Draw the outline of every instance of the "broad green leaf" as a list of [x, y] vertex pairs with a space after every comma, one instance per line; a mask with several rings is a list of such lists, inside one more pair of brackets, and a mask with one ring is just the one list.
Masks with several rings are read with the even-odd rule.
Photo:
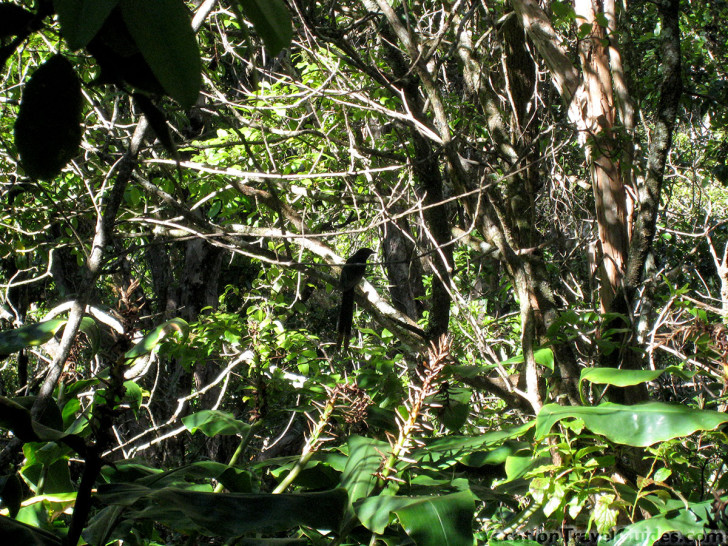
[[662, 370], [628, 370], [604, 367], [592, 368], [584, 368], [581, 373], [580, 382], [587, 381], [597, 384], [605, 384], [623, 387], [635, 385], [646, 382], [653, 381], [665, 373], [676, 375], [686, 380], [690, 379], [699, 372], [684, 371], [675, 366], [670, 366]]
[[561, 1], [555, 0], [550, 3], [551, 9], [555, 16], [559, 18], [563, 18], [574, 15], [574, 10], [572, 6], [568, 3]]
[[375, 533], [382, 534], [388, 525], [391, 513], [395, 513], [406, 532], [416, 544], [425, 546], [458, 545], [465, 545], [469, 546], [473, 545], [472, 520], [475, 508], [473, 495], [468, 490], [440, 496], [399, 497], [383, 495], [367, 498], [356, 505], [356, 513], [363, 525]]
[[27, 325], [16, 329], [0, 332], [0, 354], [11, 354], [29, 346], [38, 346], [44, 344], [54, 336], [67, 321], [64, 319], [54, 319], [46, 321]]
[[41, 179], [51, 179], [58, 175], [63, 167], [78, 153], [82, 135], [81, 119], [83, 99], [79, 80], [70, 62], [61, 55], [54, 55], [35, 71], [25, 87], [18, 115], [15, 124], [15, 143], [24, 169], [28, 176]]
[[238, 3], [243, 10], [246, 16], [253, 24], [256, 31], [261, 37], [270, 54], [275, 57], [282, 50], [290, 46], [292, 35], [292, 25], [289, 11], [282, 0], [238, 0]]
[[201, 85], [201, 63], [199, 51], [194, 33], [191, 27], [189, 14], [182, 0], [120, 0], [122, 15], [127, 27], [137, 46], [157, 79], [168, 94], [185, 108], [189, 108], [194, 105], [198, 98]]
[[469, 455], [480, 451], [489, 446], [500, 444], [506, 441], [523, 436], [535, 425], [535, 420], [523, 425], [485, 433], [477, 436], [469, 436], [451, 435], [424, 441], [425, 445], [412, 451], [409, 457], [415, 460], [420, 464], [428, 468], [439, 469], [449, 468]]
[[[38, 346], [43, 344], [50, 340], [56, 334], [61, 331], [67, 322], [67, 319], [53, 319], [42, 322], [28, 325], [16, 329], [0, 332], [0, 354], [11, 354], [29, 346]], [[87, 317], [83, 317], [79, 326], [79, 330], [85, 333], [91, 345], [92, 351], [96, 353], [100, 343], [100, 331], [94, 319]]]
[[368, 496], [373, 490], [376, 483], [375, 473], [380, 469], [383, 458], [389, 455], [390, 447], [388, 443], [369, 438], [358, 436], [351, 436], [348, 440], [349, 456], [341, 478], [341, 486], [348, 492], [349, 506], [359, 499]]
[[530, 444], [523, 442], [506, 442], [505, 444], [490, 450], [478, 451], [465, 455], [460, 462], [468, 467], [479, 468], [488, 465], [499, 465], [505, 463], [508, 457], [512, 456], [519, 451], [530, 448]]
[[22, 468], [21, 473], [24, 479], [28, 484], [32, 484], [33, 491], [38, 491], [41, 480], [43, 484], [42, 492], [45, 494], [60, 494], [75, 490], [71, 480], [69, 467], [67, 458], [63, 458], [55, 461], [50, 464], [39, 464], [27, 465]]
[[250, 430], [250, 425], [236, 419], [229, 413], [216, 410], [204, 410], [184, 417], [183, 416], [182, 421], [186, 428], [193, 434], [198, 430], [207, 436], [212, 437], [216, 435], [233, 435], [235, 434], [244, 435]]
[[339, 528], [347, 501], [346, 493], [343, 488], [313, 493], [279, 494], [208, 493], [174, 488], [152, 489], [130, 484], [100, 485], [96, 497], [102, 503], [123, 505], [129, 507], [123, 516], [136, 522], [147, 520], [166, 525], [175, 530], [199, 532], [204, 535], [227, 538], [265, 529], [270, 532], [284, 531], [301, 525], [322, 530]]
[[145, 355], [151, 352], [170, 334], [176, 331], [180, 333], [182, 341], [186, 340], [189, 332], [189, 326], [186, 321], [180, 318], [174, 318], [158, 326], [148, 334], [124, 355], [129, 360]]
[[167, 487], [176, 487], [185, 488], [196, 487], [200, 480], [208, 480], [215, 479], [221, 482], [231, 491], [244, 492], [251, 492], [252, 478], [250, 472], [213, 461], [197, 461], [197, 462], [167, 471], [152, 468], [136, 463], [129, 464], [120, 463], [116, 469], [104, 468], [101, 473], [108, 482], [134, 481], [136, 485], [156, 488]]
[[685, 406], [658, 402], [649, 402], [641, 404], [628, 406], [611, 403], [604, 403], [594, 407], [574, 407], [551, 404], [544, 406], [537, 416], [535, 435], [538, 440], [546, 436], [554, 425], [563, 419], [570, 418], [577, 418], [582, 420], [587, 428], [593, 432], [604, 436], [616, 443], [639, 447], [644, 447], [670, 439], [689, 435], [698, 430], [711, 430], [728, 421], [728, 415], [714, 411], [692, 409]]
[[58, 14], [62, 34], [71, 49], [75, 50], [85, 47], [88, 43], [97, 33], [112, 10], [117, 4], [119, 0], [53, 0], [53, 4]]
[[128, 529], [132, 525], [119, 525], [119, 522], [123, 515], [126, 507], [115, 505], [106, 507], [98, 512], [92, 517], [83, 531], [82, 536], [90, 545], [103, 545], [108, 544], [113, 540], [122, 541], [127, 538], [127, 533]]

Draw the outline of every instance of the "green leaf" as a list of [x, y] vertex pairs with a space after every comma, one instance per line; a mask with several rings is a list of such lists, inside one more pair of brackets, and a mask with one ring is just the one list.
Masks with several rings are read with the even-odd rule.
[[239, 0], [238, 3], [243, 10], [246, 16], [253, 24], [256, 31], [261, 37], [270, 54], [275, 57], [282, 50], [290, 46], [292, 35], [292, 25], [289, 12], [282, 0]]
[[97, 353], [100, 345], [101, 337], [101, 333], [95, 320], [89, 317], [83, 317], [79, 326], [79, 330], [87, 336], [93, 354]]
[[557, 0], [551, 1], [550, 7], [555, 16], [558, 18], [574, 17], [574, 9], [569, 3]]
[[663, 374], [668, 373], [676, 375], [686, 380], [690, 379], [699, 372], [684, 371], [675, 366], [670, 366], [662, 370], [628, 370], [604, 367], [594, 368], [584, 368], [581, 373], [580, 382], [587, 381], [598, 384], [605, 384], [623, 387], [635, 385], [655, 380]]
[[78, 152], [82, 136], [81, 118], [83, 99], [78, 78], [70, 62], [61, 55], [54, 55], [36, 70], [26, 85], [15, 125], [15, 143], [19, 153], [22, 165], [28, 176], [41, 179], [53, 179], [62, 169]]
[[168, 94], [185, 108], [189, 108], [194, 105], [198, 98], [201, 85], [201, 63], [199, 51], [186, 7], [181, 0], [120, 0], [122, 15], [131, 36], [157, 79]]
[[597, 531], [601, 534], [605, 534], [617, 525], [617, 519], [619, 512], [615, 506], [616, 495], [612, 494], [598, 494], [596, 499], [592, 514], [591, 520], [596, 523]]
[[473, 496], [468, 490], [446, 495], [436, 496], [403, 497], [382, 495], [365, 499], [356, 505], [356, 513], [363, 525], [375, 533], [382, 534], [388, 525], [391, 513], [395, 513], [406, 532], [416, 544], [425, 546], [460, 545], [472, 546], [473, 542], [472, 523], [475, 505]]
[[349, 455], [341, 479], [341, 486], [348, 492], [349, 506], [359, 499], [368, 496], [373, 490], [377, 480], [374, 475], [380, 468], [383, 458], [389, 454], [391, 448], [388, 443], [373, 439], [359, 436], [351, 436], [348, 440]]
[[101, 503], [122, 505], [129, 507], [124, 513], [124, 517], [137, 523], [141, 520], [154, 521], [181, 532], [198, 532], [204, 535], [227, 538], [264, 529], [271, 532], [284, 531], [301, 525], [322, 530], [337, 529], [341, 521], [347, 501], [346, 491], [337, 489], [313, 493], [277, 494], [210, 493], [173, 488], [152, 489], [137, 485], [125, 484], [99, 485], [96, 497]]
[[[86, 447], [82, 438], [72, 434], [66, 434], [32, 419], [30, 411], [11, 399], [0, 396], [0, 428], [5, 428], [11, 430], [15, 436], [23, 442], [46, 442], [50, 441], [57, 442], [61, 441], [79, 453], [85, 453]], [[56, 407], [57, 421], [61, 420], [60, 413]]]
[[148, 334], [131, 349], [125, 353], [125, 357], [129, 360], [145, 355], [151, 352], [171, 333], [176, 331], [180, 333], [182, 342], [187, 339], [189, 331], [189, 326], [186, 321], [180, 318], [174, 318], [158, 326]]
[[133, 381], [129, 380], [124, 382], [125, 392], [125, 399], [131, 402], [131, 406], [135, 409], [139, 409], [141, 406], [143, 396], [143, 392], [140, 386]]
[[573, 407], [550, 404], [544, 406], [537, 416], [535, 435], [538, 440], [546, 436], [554, 425], [565, 418], [577, 418], [582, 420], [587, 428], [593, 432], [607, 437], [611, 442], [638, 447], [644, 447], [670, 439], [689, 435], [698, 430], [711, 430], [728, 421], [728, 415], [714, 411], [692, 409], [684, 406], [655, 402], [649, 402], [641, 404], [628, 406], [611, 403], [604, 403], [594, 407]]
[[[553, 371], [554, 367], [554, 358], [552, 349], [548, 347], [542, 347], [534, 351], [534, 358], [537, 363]], [[500, 363], [501, 365], [518, 364], [524, 362], [524, 355], [521, 353]]]
[[425, 440], [425, 445], [412, 451], [410, 457], [417, 461], [419, 465], [435, 469], [442, 469], [449, 468], [472, 453], [481, 451], [488, 446], [500, 444], [504, 442], [525, 435], [535, 424], [534, 420], [523, 425], [490, 432], [476, 436], [449, 435], [431, 440]]
[[229, 413], [216, 410], [203, 410], [203, 411], [183, 417], [182, 421], [186, 428], [193, 434], [199, 430], [208, 437], [212, 437], [216, 435], [231, 435], [238, 434], [243, 436], [250, 430], [250, 425], [236, 419]]
[[470, 400], [472, 392], [468, 389], [459, 387], [449, 389], [447, 394], [442, 394], [437, 397], [437, 402], [442, 404], [442, 408], [438, 413], [438, 417], [443, 424], [451, 431], [457, 431], [466, 423], [470, 410]]
[[110, 13], [117, 4], [119, 0], [53, 0], [53, 4], [58, 15], [62, 34], [71, 49], [75, 50], [85, 47], [97, 33]]
[[692, 372], [682, 370], [675, 366], [670, 366], [662, 370], [629, 370], [605, 367], [589, 368], [582, 369], [580, 377], [579, 390], [582, 396], [582, 403], [585, 399], [581, 386], [582, 381], [588, 381], [595, 384], [604, 384], [622, 387], [631, 386], [656, 380], [659, 377], [664, 373], [670, 373], [678, 376], [687, 381], [700, 372], [696, 371]]
[[579, 29], [578, 30], [577, 35], [579, 39], [584, 39], [589, 36], [592, 30], [592, 24], [590, 23], [583, 23], [579, 25]]
[[27, 325], [16, 329], [0, 332], [0, 353], [5, 355], [15, 353], [28, 346], [38, 346], [43, 344], [50, 340], [60, 329], [66, 323], [66, 319], [53, 319], [48, 321]]

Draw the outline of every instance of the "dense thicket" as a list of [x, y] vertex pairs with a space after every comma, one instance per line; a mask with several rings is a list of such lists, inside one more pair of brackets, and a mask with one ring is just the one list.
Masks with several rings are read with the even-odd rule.
[[[0, 533], [23, 543], [244, 544], [286, 539], [287, 543], [530, 544], [543, 537], [568, 541], [570, 531], [601, 533], [604, 544], [651, 544], [668, 532], [691, 536], [726, 531], [726, 380], [728, 372], [728, 149], [725, 143], [728, 98], [726, 2], [706, 0], [586, 0], [322, 1], [40, 0], [0, 4], [0, 187], [1, 376]], [[336, 339], [344, 260], [365, 246], [375, 251], [356, 289], [353, 336]]]

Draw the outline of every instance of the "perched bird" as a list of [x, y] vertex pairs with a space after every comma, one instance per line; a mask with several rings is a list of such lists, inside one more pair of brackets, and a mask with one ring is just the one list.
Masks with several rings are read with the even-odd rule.
[[342, 292], [342, 296], [337, 331], [337, 351], [343, 343], [344, 350], [348, 349], [349, 341], [351, 334], [354, 310], [354, 291], [356, 286], [362, 279], [366, 270], [366, 262], [369, 256], [375, 252], [368, 248], [362, 248], [348, 259], [342, 269], [340, 280], [340, 288]]

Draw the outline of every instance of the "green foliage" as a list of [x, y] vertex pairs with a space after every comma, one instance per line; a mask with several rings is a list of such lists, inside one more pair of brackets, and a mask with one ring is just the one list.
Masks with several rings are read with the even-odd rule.
[[[457, 13], [450, 2], [393, 4], [401, 30], [360, 2], [238, 1], [219, 3], [197, 32], [190, 25], [191, 4], [178, 0], [55, 0], [0, 4], [0, 57], [3, 67], [0, 127], [0, 279], [2, 303], [0, 428], [3, 433], [0, 536], [18, 544], [72, 543], [157, 545], [198, 542], [348, 544], [535, 544], [531, 531], [555, 532], [568, 526], [600, 534], [601, 544], [650, 544], [666, 533], [701, 534], [726, 522], [706, 499], [728, 487], [725, 444], [725, 318], [719, 314], [726, 213], [726, 96], [724, 4], [697, 1], [680, 15], [684, 76], [691, 100], [684, 100], [664, 179], [653, 254], [657, 266], [618, 312], [598, 313], [600, 257], [587, 257], [599, 236], [581, 136], [552, 90], [556, 81], [532, 36], [527, 40], [512, 4], [500, 0]], [[663, 25], [656, 4], [629, 3], [608, 39], [620, 48], [632, 101], [613, 105], [619, 119], [633, 105], [640, 124], [612, 129], [624, 178], [644, 193], [648, 151], [659, 135]], [[338, 266], [352, 248], [377, 247], [380, 258], [366, 274], [372, 288], [357, 293], [356, 340], [347, 352], [335, 352]], [[42, 320], [50, 307], [75, 297], [102, 310], [105, 322], [86, 317], [62, 370], [51, 369], [66, 319]], [[569, 1], [552, 1], [548, 13], [567, 59], [575, 60], [592, 32], [608, 25], [602, 12], [591, 25], [577, 16]], [[634, 405], [600, 402], [621, 388], [648, 384], [652, 401]], [[450, 338], [430, 350], [422, 335], [445, 306]], [[128, 147], [142, 113], [158, 139], [146, 138], [138, 151]], [[50, 398], [38, 398], [45, 378], [60, 372]], [[525, 374], [531, 350], [537, 365]]]
[[551, 404], [544, 406], [537, 418], [535, 433], [537, 438], [543, 438], [557, 422], [567, 418], [575, 418], [581, 420], [587, 428], [595, 433], [603, 435], [613, 442], [626, 445], [644, 447], [676, 437], [689, 435], [699, 430], [711, 430], [728, 421], [728, 416], [714, 411], [693, 409], [680, 405], [673, 405], [656, 402], [648, 402], [632, 406], [627, 406], [607, 402], [591, 407], [567, 407]]

